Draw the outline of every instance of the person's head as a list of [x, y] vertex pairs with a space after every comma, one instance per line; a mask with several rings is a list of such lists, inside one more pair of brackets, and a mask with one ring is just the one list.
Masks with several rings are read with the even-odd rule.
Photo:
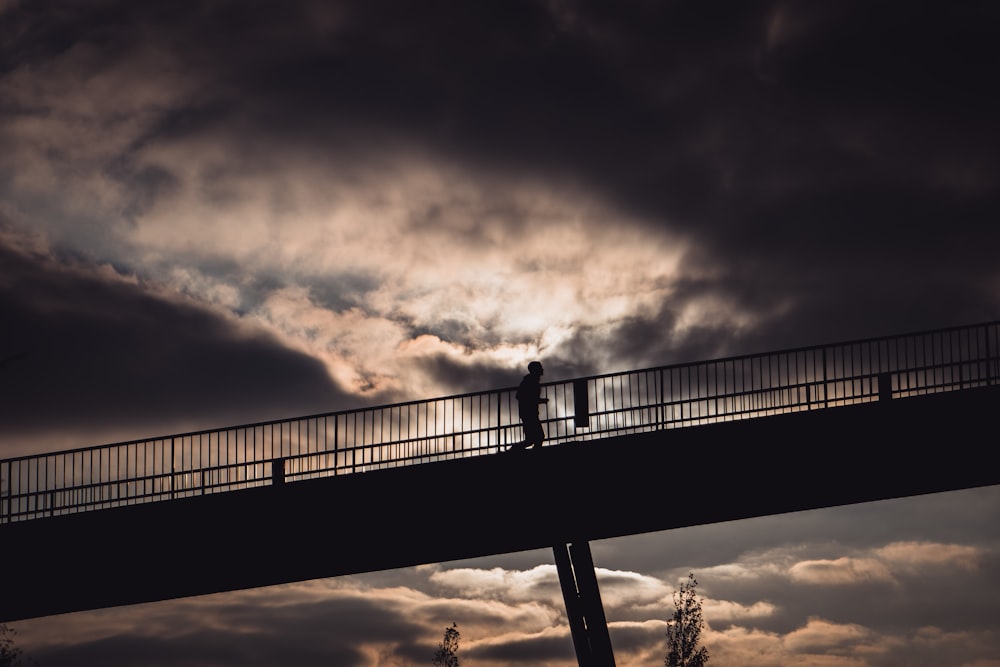
[[539, 376], [543, 375], [544, 371], [542, 365], [539, 361], [533, 361], [528, 364], [528, 370], [530, 374]]

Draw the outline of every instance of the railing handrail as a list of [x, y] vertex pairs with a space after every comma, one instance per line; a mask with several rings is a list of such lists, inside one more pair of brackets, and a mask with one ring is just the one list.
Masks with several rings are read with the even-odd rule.
[[[867, 338], [844, 340], [835, 342], [790, 348], [786, 348], [755, 353], [747, 353], [715, 358], [693, 362], [680, 362], [641, 369], [611, 372], [597, 375], [585, 376], [573, 379], [577, 380], [591, 380], [605, 378], [631, 372], [648, 372], [673, 369], [710, 363], [725, 363], [784, 354], [794, 354], [828, 348], [833, 348], [864, 344], [872, 344], [902, 338], [933, 335], [1000, 325], [1000, 320], [993, 320], [974, 324], [954, 326]], [[564, 381], [554, 381], [545, 384], [558, 384]]]
[[[173, 433], [168, 435], [138, 438], [108, 443], [0, 459], [0, 465], [9, 461], [17, 461], [60, 454], [65, 455], [101, 449], [107, 449], [154, 441], [164, 441], [205, 435], [241, 429], [247, 429], [284, 424], [313, 419], [327, 418], [369, 411], [400, 408], [437, 401], [457, 400], [487, 395], [508, 393], [516, 390], [517, 386], [510, 386], [422, 399], [415, 399], [393, 403], [344, 409], [248, 423]], [[640, 369], [622, 370], [541, 383], [542, 388], [577, 381], [589, 381], [613, 377], [628, 373], [655, 372], [702, 365], [709, 363], [725, 363], [784, 354], [792, 354], [836, 347], [876, 343], [895, 339], [938, 334], [1000, 325], [1000, 319], [967, 325], [962, 325], [890, 335], [842, 341], [754, 353], [748, 353], [691, 362], [679, 362]]]
[[[519, 425], [513, 386], [312, 414], [0, 459], [0, 475], [6, 475], [7, 490], [0, 489], [0, 502], [6, 503], [0, 522], [45, 514], [37, 498], [46, 494], [108, 490], [109, 497], [75, 503], [74, 508], [127, 504], [129, 500], [181, 496], [211, 489], [233, 489], [266, 482], [265, 467], [322, 456], [333, 456], [333, 466], [288, 472], [292, 477], [426, 462], [454, 456], [476, 456], [508, 446]], [[572, 419], [578, 428], [576, 400], [582, 388], [587, 392], [587, 414], [605, 419], [604, 425], [583, 435], [588, 439], [644, 429], [690, 426], [711, 420], [742, 419], [778, 411], [809, 409], [874, 400], [876, 376], [889, 369], [898, 375], [924, 373], [921, 386], [898, 385], [898, 396], [963, 388], [966, 382], [996, 384], [1000, 379], [1000, 319], [987, 322], [724, 357], [592, 375], [541, 383], [554, 395], [561, 396], [561, 408], [549, 409], [550, 422], [561, 428], [551, 443], [576, 440], [567, 423]], [[605, 394], [594, 399], [605, 407], [591, 411], [588, 403], [599, 390]], [[20, 510], [24, 498], [36, 498], [35, 509]], [[190, 475], [202, 474], [201, 485], [186, 486]], [[206, 484], [205, 475], [216, 475], [222, 481]], [[651, 377], [658, 377], [659, 387], [650, 385]], [[827, 359], [836, 369], [828, 376]], [[173, 449], [180, 442], [180, 462]], [[631, 392], [641, 384], [642, 397]]]

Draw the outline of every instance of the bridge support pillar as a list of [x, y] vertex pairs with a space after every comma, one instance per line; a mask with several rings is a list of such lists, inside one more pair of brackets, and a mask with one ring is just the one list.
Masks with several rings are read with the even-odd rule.
[[588, 541], [553, 546], [553, 551], [579, 667], [615, 667], [614, 656]]

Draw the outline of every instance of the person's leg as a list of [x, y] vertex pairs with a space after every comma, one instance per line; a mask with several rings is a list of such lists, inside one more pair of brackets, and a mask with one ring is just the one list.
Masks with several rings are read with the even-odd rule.
[[525, 451], [529, 445], [529, 428], [528, 421], [523, 418], [521, 418], [523, 433], [524, 431], [524, 439], [511, 445], [508, 451]]
[[540, 420], [536, 419], [525, 421], [524, 425], [526, 444], [530, 447], [541, 447], [544, 439], [544, 432]]

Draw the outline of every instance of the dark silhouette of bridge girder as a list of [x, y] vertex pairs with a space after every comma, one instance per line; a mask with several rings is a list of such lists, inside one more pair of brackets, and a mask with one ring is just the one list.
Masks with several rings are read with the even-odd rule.
[[[0, 605], [0, 623], [65, 613], [529, 550], [724, 521], [999, 484], [1000, 470], [993, 462], [997, 386], [565, 444], [522, 453], [504, 453], [30, 520], [0, 525], [4, 575]], [[456, 528], [449, 540], [434, 532], [443, 519]], [[694, 467], [696, 475], [672, 475], [680, 465]]]

